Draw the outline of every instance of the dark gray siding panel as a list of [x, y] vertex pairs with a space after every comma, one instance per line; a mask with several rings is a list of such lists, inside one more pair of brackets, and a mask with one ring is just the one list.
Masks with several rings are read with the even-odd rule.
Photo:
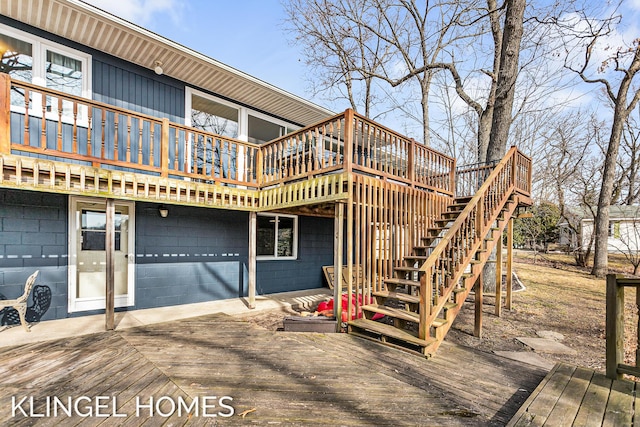
[[184, 86], [164, 77], [159, 77], [148, 70], [103, 54], [98, 54], [93, 57], [92, 83], [93, 99], [102, 102], [122, 108], [131, 110], [156, 117], [165, 118], [178, 123], [184, 123], [185, 111], [185, 93]]
[[136, 209], [136, 309], [175, 305], [239, 297], [247, 294], [245, 273], [248, 255], [248, 213], [176, 206], [169, 206], [169, 217], [161, 218], [158, 213], [158, 205], [138, 202]]
[[[0, 298], [7, 299], [16, 298], [22, 294], [27, 277], [36, 270], [41, 270], [35, 285], [43, 287], [38, 293], [40, 297], [39, 303], [43, 304], [48, 300], [49, 306], [44, 311], [34, 305], [34, 293], [30, 294], [27, 316], [28, 321], [48, 320], [67, 317], [67, 235], [68, 231], [67, 218], [67, 197], [62, 195], [12, 190], [0, 190]], [[11, 323], [14, 317], [7, 309], [0, 311], [0, 322]]]
[[319, 288], [325, 285], [321, 266], [333, 264], [333, 219], [309, 217], [299, 217], [298, 230], [298, 259], [290, 261], [281, 260], [267, 261], [257, 261], [257, 294], [265, 294], [298, 290]]

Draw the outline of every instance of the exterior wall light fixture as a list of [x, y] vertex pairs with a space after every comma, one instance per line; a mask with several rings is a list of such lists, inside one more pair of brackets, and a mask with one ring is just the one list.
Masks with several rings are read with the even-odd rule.
[[162, 75], [164, 71], [163, 70], [161, 61], [155, 61], [154, 64], [154, 72], [158, 75]]

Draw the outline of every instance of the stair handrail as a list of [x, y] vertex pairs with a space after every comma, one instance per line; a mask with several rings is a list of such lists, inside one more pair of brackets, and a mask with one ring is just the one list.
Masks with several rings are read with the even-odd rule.
[[[492, 224], [497, 218], [509, 197], [516, 188], [515, 156], [521, 154], [514, 145], [507, 153], [494, 169], [444, 235], [440, 237], [440, 241], [432, 251], [420, 268], [421, 275], [420, 282], [420, 300], [419, 339], [426, 339], [430, 335], [428, 326], [443, 308], [461, 274], [471, 261], [471, 257], [477, 250], [488, 230], [487, 224]], [[462, 253], [462, 261], [449, 259], [450, 264], [451, 278], [447, 287], [443, 289], [442, 295], [434, 306], [432, 299], [434, 292], [433, 269], [449, 245], [475, 212], [472, 224], [474, 229], [467, 230], [474, 236], [474, 242], [468, 242], [461, 235], [458, 244], [467, 246], [466, 253]], [[488, 196], [492, 196], [487, 201], [493, 204], [490, 218], [485, 219], [483, 214], [485, 210], [485, 200]], [[501, 189], [502, 197], [497, 201], [498, 191], [491, 195], [489, 190], [498, 185], [497, 190]], [[505, 177], [504, 172], [508, 181], [497, 182], [498, 178]], [[444, 277], [443, 273], [440, 277]]]

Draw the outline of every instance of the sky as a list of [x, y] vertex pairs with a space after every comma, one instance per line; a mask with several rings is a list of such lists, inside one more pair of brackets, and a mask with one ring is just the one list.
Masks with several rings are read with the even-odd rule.
[[[306, 90], [305, 75], [306, 70], [299, 49], [290, 44], [282, 26], [285, 15], [279, 0], [83, 0], [87, 2], [223, 63], [294, 94], [331, 109], [335, 107], [324, 102], [311, 99]], [[334, 111], [344, 110], [345, 105]]]
[[[333, 103], [311, 96], [305, 78], [309, 71], [303, 60], [302, 49], [289, 43], [293, 36], [284, 31], [285, 12], [280, 0], [83, 0], [232, 67], [338, 113], [348, 107], [347, 101], [337, 101]], [[640, 0], [624, 0], [620, 10], [624, 16], [625, 25], [620, 27], [623, 32], [614, 34], [608, 44], [612, 46], [620, 45], [619, 40], [629, 41], [640, 35]], [[550, 99], [559, 98], [570, 108], [584, 107], [593, 103], [600, 104], [595, 95], [600, 87], [578, 83], [574, 86], [558, 89]], [[421, 133], [406, 127], [407, 120], [392, 112], [379, 121], [407, 135], [421, 139]], [[468, 108], [453, 94], [454, 102], [453, 109], [457, 105], [462, 109]], [[432, 107], [432, 129], [437, 117]], [[602, 2], [602, 8], [610, 7], [610, 3]], [[604, 54], [609, 55], [611, 51], [603, 50]], [[605, 106], [605, 114], [610, 110]], [[592, 0], [583, 0], [588, 4]]]

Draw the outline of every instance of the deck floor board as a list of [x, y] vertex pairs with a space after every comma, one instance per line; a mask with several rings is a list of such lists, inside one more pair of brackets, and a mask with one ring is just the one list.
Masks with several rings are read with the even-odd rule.
[[[0, 352], [0, 424], [31, 425], [35, 419], [9, 414], [11, 396], [34, 396], [36, 410], [43, 410], [44, 396], [114, 396], [117, 401], [116, 413], [128, 415], [120, 419], [76, 416], [39, 418], [36, 425], [80, 425], [84, 426], [117, 425], [205, 425], [215, 420], [223, 425], [265, 425], [430, 426], [504, 425], [547, 373], [542, 369], [444, 342], [435, 358], [428, 359], [344, 334], [275, 333], [229, 316], [217, 314], [202, 317], [14, 348]], [[254, 409], [243, 418], [238, 416], [215, 419], [173, 414], [167, 417], [149, 416], [147, 408], [136, 417], [136, 399], [144, 403], [164, 396], [189, 402], [201, 396], [230, 396], [236, 414]]]
[[559, 363], [545, 378], [513, 417], [507, 425], [514, 426], [631, 426], [638, 422], [637, 394], [640, 390], [639, 383], [625, 379], [612, 381], [600, 373], [592, 370]]

